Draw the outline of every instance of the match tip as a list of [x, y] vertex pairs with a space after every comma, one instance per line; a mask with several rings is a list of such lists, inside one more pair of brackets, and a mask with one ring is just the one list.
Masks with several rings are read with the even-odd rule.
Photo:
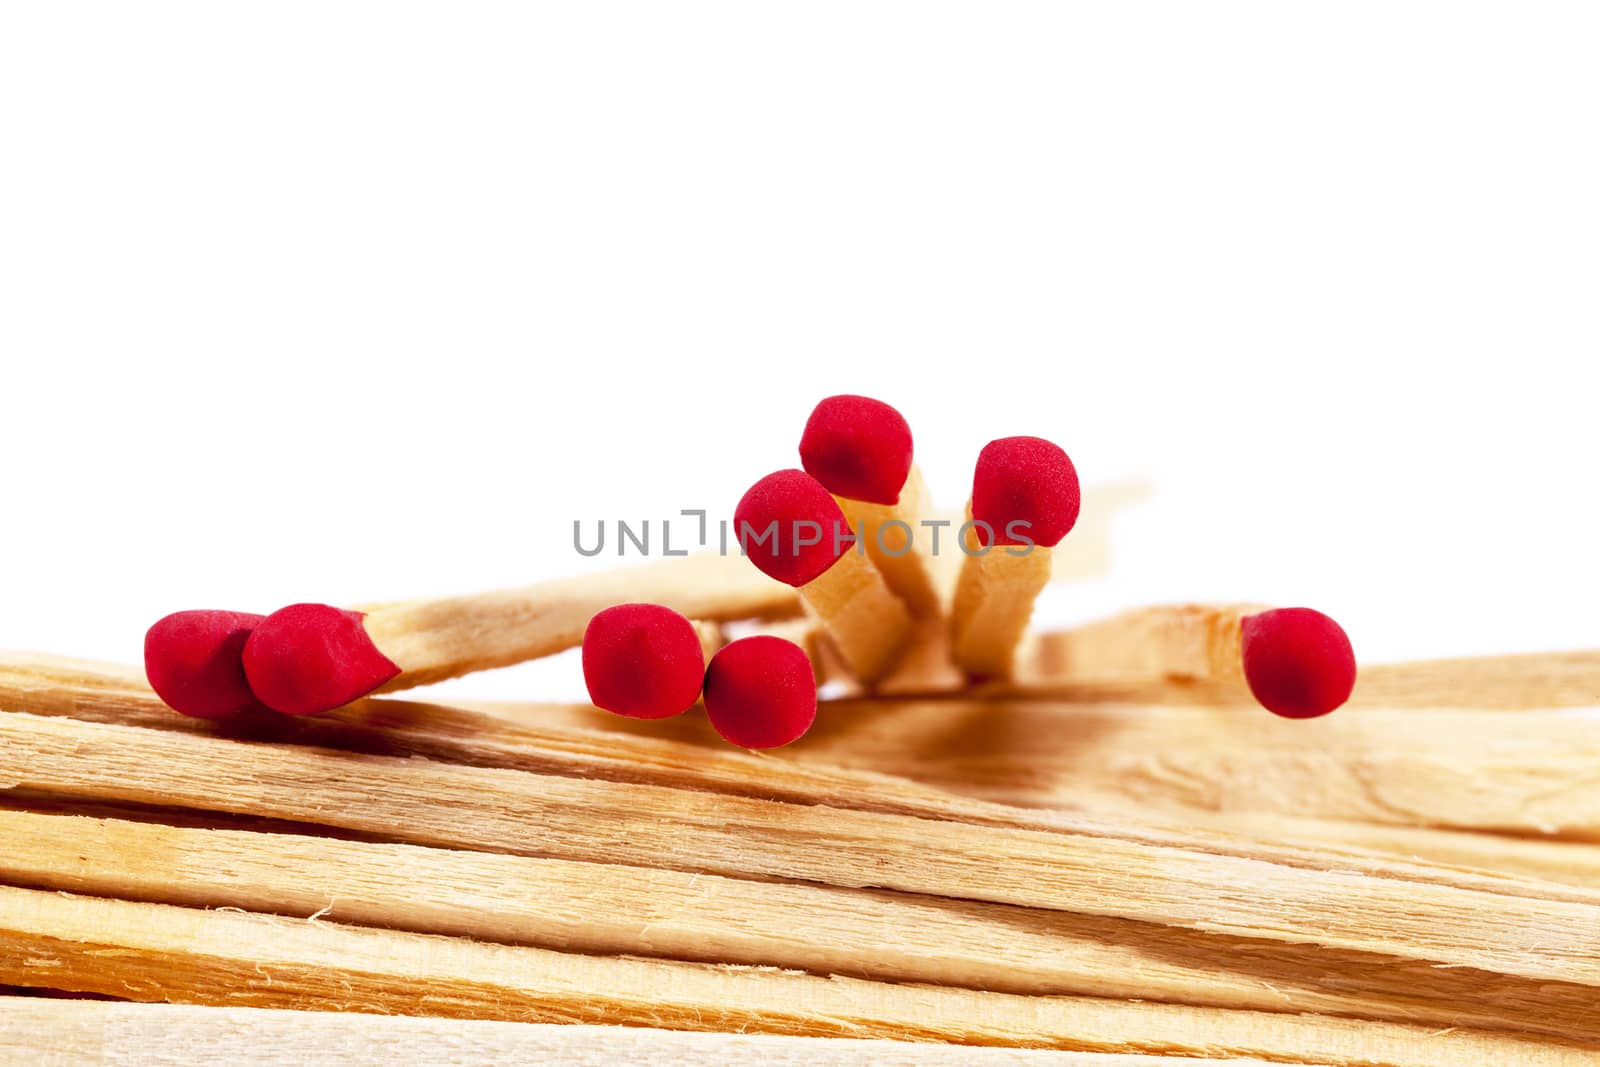
[[805, 652], [794, 643], [774, 636], [760, 635], [731, 642], [714, 655], [704, 678], [704, 702], [708, 719], [719, 735], [732, 744], [749, 749], [766, 749], [787, 745], [804, 735], [814, 721], [817, 708], [817, 693], [813, 668]]
[[216, 610], [188, 610], [166, 615], [147, 630], [144, 645], [145, 672], [151, 687], [168, 706], [185, 715], [210, 719], [263, 708], [248, 685], [241, 658], [248, 638], [265, 617], [255, 614]]
[[[1036, 544], [1053, 548], [1069, 533], [1077, 521], [1081, 502], [1079, 482], [1075, 469], [1066, 452], [1050, 441], [1035, 437], [1021, 436], [993, 440], [981, 451], [976, 465], [971, 502], [973, 520], [987, 524], [992, 533], [992, 542], [1001, 545]], [[990, 537], [981, 526], [974, 527], [982, 543], [989, 544]], [[1016, 536], [1007, 533], [1013, 522], [1019, 523]]]
[[1352, 692], [1358, 668], [1348, 637], [1335, 620], [1311, 608], [1274, 609], [1242, 619], [1242, 648], [1244, 673], [1252, 694], [1268, 710], [1285, 718], [1304, 719], [1325, 715], [1343, 704]]
[[327, 711], [363, 697], [400, 673], [400, 669], [375, 646], [362, 624], [363, 614], [322, 604], [306, 603], [291, 605], [271, 614], [257, 626], [245, 646], [243, 661], [248, 684], [262, 702], [274, 710], [291, 715], [307, 715]]
[[591, 618], [584, 635], [581, 654], [583, 671], [591, 701], [599, 708], [632, 718], [657, 719], [678, 715], [693, 705], [700, 695], [706, 667], [702, 646], [689, 618], [658, 604], [628, 603], [604, 609]]
[[838, 504], [819, 481], [804, 471], [789, 469], [776, 472], [759, 480], [746, 492], [735, 509], [734, 520], [737, 539], [752, 562], [768, 576], [794, 587], [805, 585], [827, 571], [849, 546], [849, 527]]
[[832, 493], [848, 499], [887, 505], [896, 504], [913, 462], [913, 441], [908, 423], [894, 407], [877, 400], [853, 394], [828, 397], [818, 404], [807, 421], [799, 448], [804, 469]]

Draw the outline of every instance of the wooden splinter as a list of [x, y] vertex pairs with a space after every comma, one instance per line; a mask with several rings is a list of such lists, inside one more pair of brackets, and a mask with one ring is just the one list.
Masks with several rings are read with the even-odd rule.
[[1293, 719], [1316, 718], [1337, 708], [1349, 698], [1356, 680], [1356, 661], [1348, 638], [1337, 622], [1322, 613], [1303, 607], [1272, 609], [1251, 605], [1166, 605], [1128, 612], [1051, 637], [1049, 673], [1052, 679], [1072, 677], [1179, 677], [1247, 684], [1257, 701], [1274, 714]]
[[375, 606], [364, 612], [315, 603], [296, 604], [264, 617], [231, 612], [181, 612], [160, 620], [147, 635], [144, 662], [153, 687], [176, 711], [202, 717], [216, 717], [256, 706], [255, 701], [284, 714], [311, 714], [330, 710], [377, 691], [399, 690], [544, 656], [578, 646], [591, 617], [606, 607], [633, 600], [658, 603], [700, 621], [792, 616], [799, 606], [792, 591], [754, 572], [735, 557], [704, 554], [532, 585], [520, 589]]
[[803, 470], [780, 470], [761, 479], [746, 492], [735, 510], [735, 526], [742, 551], [765, 575], [796, 588], [852, 671], [863, 683], [873, 683], [892, 667], [910, 632], [910, 614], [854, 539], [840, 507], [822, 484]]
[[921, 474], [913, 460], [913, 439], [907, 422], [894, 407], [863, 396], [839, 395], [821, 400], [808, 419], [799, 447], [803, 467], [833, 495], [851, 528], [857, 532], [869, 556], [889, 586], [916, 616], [930, 616], [939, 613], [941, 601], [933, 560], [922, 544], [922, 523], [932, 515]]
[[1027, 626], [1036, 597], [1049, 581], [1053, 548], [1071, 531], [1080, 511], [1080, 491], [1076, 471], [1066, 453], [1055, 444], [1037, 437], [1011, 437], [992, 441], [981, 451], [976, 465], [968, 521], [961, 529], [961, 548], [965, 554], [956, 587], [951, 620], [952, 655], [958, 667], [973, 678], [1005, 677], [1011, 672], [1017, 646]]

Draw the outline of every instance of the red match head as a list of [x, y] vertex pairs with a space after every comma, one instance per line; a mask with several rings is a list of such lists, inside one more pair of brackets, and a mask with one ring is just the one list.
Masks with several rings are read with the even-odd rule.
[[731, 642], [714, 655], [704, 678], [704, 703], [709, 721], [723, 739], [744, 748], [763, 749], [783, 746], [801, 737], [812, 726], [817, 708], [817, 691], [812, 665], [803, 650], [792, 642], [764, 634]]
[[245, 673], [252, 690], [269, 708], [290, 715], [315, 714], [341, 706], [366, 695], [400, 673], [400, 669], [375, 646], [362, 624], [363, 614], [322, 604], [307, 603], [291, 605], [271, 614], [257, 626], [245, 646], [243, 660]]
[[659, 719], [679, 714], [693, 705], [700, 695], [705, 673], [704, 653], [691, 621], [677, 612], [656, 604], [632, 603], [606, 608], [592, 617], [585, 631], [582, 648], [583, 673], [591, 700], [598, 707], [630, 718]]
[[761, 479], [746, 492], [734, 511], [735, 533], [747, 556], [767, 575], [797, 588], [825, 573], [849, 546], [850, 529], [838, 504], [820, 482], [803, 471], [790, 469], [776, 472]]
[[151, 687], [164, 702], [181, 714], [201, 718], [215, 718], [261, 707], [248, 685], [240, 657], [253, 629], [265, 619], [262, 615], [216, 610], [190, 610], [167, 615], [148, 629], [144, 645], [145, 670]]
[[803, 467], [831, 493], [850, 499], [886, 505], [896, 504], [913, 462], [913, 445], [910, 427], [898, 411], [886, 403], [862, 396], [840, 395], [826, 398], [817, 405], [806, 424], [799, 448]]
[[1356, 678], [1356, 661], [1347, 635], [1333, 619], [1310, 608], [1273, 609], [1242, 619], [1242, 652], [1244, 673], [1252, 694], [1268, 710], [1285, 718], [1302, 719], [1322, 716], [1343, 704], [1351, 694]]
[[[994, 544], [1005, 545], [1035, 544], [1053, 548], [1076, 524], [1080, 507], [1080, 490], [1076, 471], [1069, 457], [1059, 446], [1038, 437], [1019, 436], [993, 440], [981, 450], [976, 466], [971, 500], [972, 520], [988, 524]], [[974, 528], [982, 544], [988, 545], [992, 539], [981, 526]], [[1019, 523], [1014, 535], [1007, 532], [1013, 522]]]

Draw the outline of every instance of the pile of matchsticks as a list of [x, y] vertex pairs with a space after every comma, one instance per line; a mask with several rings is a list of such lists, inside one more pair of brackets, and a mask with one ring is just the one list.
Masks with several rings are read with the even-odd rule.
[[[1344, 660], [1301, 621], [1251, 635], [1262, 608], [1190, 605], [1147, 609], [1072, 631], [1025, 634], [1020, 624], [1042, 584], [1103, 572], [1106, 521], [1130, 491], [1085, 493], [1082, 522], [1018, 576], [994, 555], [833, 555], [813, 577], [781, 555], [688, 556], [486, 596], [346, 610], [303, 604], [271, 616], [181, 612], [152, 628], [145, 670], [37, 655], [0, 655], [0, 1046], [7, 1062], [939, 1064], [1130, 1067], [1200, 1061], [1415, 1067], [1600, 1064], [1600, 651], [1365, 666], [1335, 714], [1290, 721], [1321, 706]], [[401, 700], [380, 693], [580, 645], [594, 704], [450, 704]], [[885, 504], [892, 466], [852, 486], [804, 450], [805, 467], [857, 529], [921, 514], [908, 440], [898, 499]], [[720, 678], [716, 658], [751, 642], [803, 652], [804, 677], [776, 687], [737, 664]], [[970, 515], [993, 514], [975, 483]]]
[[[872, 398], [841, 394], [818, 403], [798, 444], [804, 470], [782, 469], [755, 482], [733, 512], [740, 563], [715, 562], [692, 582], [679, 566], [656, 589], [638, 579], [581, 581], [567, 585], [351, 611], [322, 603], [294, 603], [267, 616], [220, 610], [185, 610], [160, 619], [145, 636], [146, 674], [153, 688], [176, 711], [203, 719], [261, 712], [296, 715], [324, 713], [374, 693], [402, 689], [542, 656], [582, 643], [585, 680], [595, 705], [631, 718], [660, 719], [682, 714], [699, 701], [722, 737], [751, 750], [780, 747], [800, 738], [814, 721], [819, 680], [888, 691], [1013, 680], [1035, 600], [1051, 578], [1055, 554], [1080, 517], [1078, 474], [1066, 452], [1054, 442], [1026, 435], [993, 440], [979, 452], [965, 515], [940, 556], [939, 529], [953, 524], [933, 515], [914, 459], [911, 429], [896, 408]], [[1357, 665], [1348, 638], [1334, 620], [1310, 608], [1175, 606], [1130, 613], [1083, 629], [1053, 647], [1058, 673], [1243, 682], [1264, 708], [1286, 718], [1318, 718], [1343, 704], [1354, 686]], [[802, 603], [809, 626], [737, 639], [723, 647], [719, 625], [781, 614]]]

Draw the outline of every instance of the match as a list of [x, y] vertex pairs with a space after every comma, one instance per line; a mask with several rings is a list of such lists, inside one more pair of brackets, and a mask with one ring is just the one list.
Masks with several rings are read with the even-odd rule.
[[723, 740], [748, 749], [774, 748], [789, 744], [805, 734], [815, 720], [817, 708], [817, 687], [811, 659], [799, 645], [775, 636], [757, 635], [732, 642], [714, 655], [704, 677], [704, 701], [708, 720]]
[[144, 649], [147, 676], [151, 687], [171, 709], [195, 718], [213, 719], [245, 711], [265, 709], [249, 688], [242, 664], [243, 648], [254, 629], [266, 618], [262, 615], [219, 610], [188, 610], [170, 614], [157, 621], [146, 633]]
[[632, 603], [613, 606], [596, 614], [587, 625], [582, 646], [582, 667], [590, 699], [599, 708], [631, 718], [660, 719], [683, 713], [699, 699], [705, 673], [706, 653], [701, 634], [687, 617], [660, 605]]
[[[910, 633], [910, 613], [856, 543], [839, 505], [818, 480], [803, 471], [788, 468], [762, 478], [746, 492], [735, 510], [735, 527], [741, 549], [763, 573], [797, 590], [855, 676], [869, 686], [892, 668]], [[813, 536], [801, 536], [803, 527]]]
[[1127, 612], [1051, 637], [1049, 673], [1053, 681], [1074, 677], [1089, 678], [1130, 677], [1203, 679], [1228, 684], [1245, 683], [1256, 700], [1271, 713], [1290, 719], [1316, 718], [1334, 710], [1350, 698], [1358, 667], [1345, 631], [1329, 616], [1305, 607], [1274, 609], [1251, 605], [1168, 605]]
[[833, 495], [851, 528], [857, 531], [870, 558], [892, 590], [917, 617], [937, 615], [942, 603], [932, 558], [918, 540], [921, 524], [933, 515], [921, 473], [914, 462], [913, 441], [909, 426], [898, 410], [883, 402], [862, 396], [838, 395], [821, 400], [808, 419], [799, 447], [803, 467]]
[[985, 446], [977, 460], [967, 523], [961, 529], [962, 564], [952, 607], [951, 640], [954, 662], [971, 678], [1008, 677], [1038, 594], [1050, 580], [1052, 550], [1076, 524], [1081, 502], [1077, 473], [1068, 455], [1056, 445], [1040, 438], [1023, 436], [998, 439]]
[[375, 692], [399, 690], [534, 659], [579, 646], [590, 620], [602, 610], [620, 603], [649, 600], [702, 622], [789, 617], [801, 610], [793, 591], [753, 571], [736, 557], [707, 553], [503, 591], [381, 605], [361, 612], [318, 603], [293, 604], [266, 617], [226, 612], [181, 612], [157, 622], [146, 637], [145, 663], [152, 685], [177, 711], [210, 718], [263, 705], [282, 714], [320, 714]]

